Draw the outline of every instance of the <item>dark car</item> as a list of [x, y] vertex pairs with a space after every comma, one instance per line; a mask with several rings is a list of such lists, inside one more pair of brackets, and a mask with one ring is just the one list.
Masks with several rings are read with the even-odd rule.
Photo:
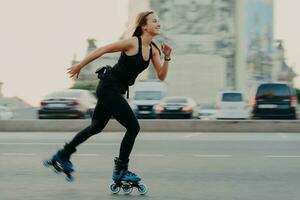
[[155, 110], [157, 118], [193, 118], [198, 116], [197, 104], [196, 104], [194, 100], [188, 97], [167, 97], [161, 100], [161, 102], [155, 106]]
[[96, 104], [97, 100], [93, 94], [89, 90], [71, 89], [61, 91], [50, 94], [43, 99], [40, 104], [40, 108], [38, 111], [38, 119], [48, 119], [77, 118], [89, 118], [91, 117]]
[[256, 95], [254, 99], [253, 105], [252, 116], [253, 119], [271, 119], [275, 118], [286, 119], [297, 119], [297, 110], [298, 102], [296, 93], [295, 89], [287, 84], [281, 83], [266, 83], [260, 85], [257, 90]]

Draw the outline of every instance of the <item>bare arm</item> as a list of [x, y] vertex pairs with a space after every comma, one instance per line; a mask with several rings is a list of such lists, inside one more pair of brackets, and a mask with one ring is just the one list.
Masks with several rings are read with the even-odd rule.
[[[161, 63], [160, 57], [159, 53], [157, 49], [153, 48], [154, 49], [152, 57], [152, 62], [158, 78], [163, 81], [166, 78], [168, 70], [169, 61], [164, 60], [162, 64]], [[172, 50], [170, 46], [166, 45], [162, 45], [162, 51], [165, 57], [165, 58], [169, 59], [170, 58], [171, 50]]]
[[116, 42], [99, 48], [92, 52], [83, 60], [78, 64], [81, 66], [81, 69], [89, 63], [107, 53], [111, 53], [121, 51], [128, 51], [133, 45], [133, 39], [131, 38], [132, 39], [128, 39]]
[[129, 49], [134, 47], [134, 38], [129, 38], [131, 39], [122, 40], [99, 48], [95, 50], [88, 55], [78, 64], [69, 68], [68, 69], [68, 73], [71, 74], [70, 78], [72, 78], [74, 76], [78, 77], [81, 69], [87, 65], [87, 64], [100, 57], [107, 53], [111, 53], [121, 51], [128, 51]]

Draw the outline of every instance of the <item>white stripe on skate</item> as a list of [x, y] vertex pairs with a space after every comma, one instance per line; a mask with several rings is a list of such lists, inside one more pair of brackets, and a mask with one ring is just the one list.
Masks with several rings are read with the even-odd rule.
[[220, 158], [233, 157], [233, 155], [204, 155], [194, 154], [193, 157], [209, 158]]
[[[0, 145], [64, 145], [64, 143], [24, 143], [16, 142], [12, 142], [10, 143], [0, 143]], [[81, 145], [92, 146], [117, 146], [121, 144], [118, 143], [85, 143]]]
[[164, 157], [164, 155], [162, 154], [133, 154], [130, 156], [139, 157]]
[[35, 156], [36, 154], [22, 153], [2, 153], [3, 156]]

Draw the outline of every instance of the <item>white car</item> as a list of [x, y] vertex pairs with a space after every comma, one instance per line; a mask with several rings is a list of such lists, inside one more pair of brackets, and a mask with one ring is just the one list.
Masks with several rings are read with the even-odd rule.
[[13, 113], [8, 107], [4, 106], [0, 106], [0, 120], [8, 120], [13, 118]]
[[243, 93], [238, 91], [223, 91], [218, 94], [216, 108], [217, 106], [216, 118], [219, 119], [247, 119], [250, 117], [250, 113], [248, 108], [248, 104], [244, 99]]

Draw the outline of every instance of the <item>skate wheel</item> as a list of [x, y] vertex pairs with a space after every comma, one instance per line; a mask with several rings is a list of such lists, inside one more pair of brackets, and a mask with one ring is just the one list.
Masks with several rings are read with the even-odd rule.
[[118, 185], [114, 183], [110, 185], [110, 189], [113, 194], [115, 194], [119, 193], [120, 189], [120, 187], [116, 186]]
[[70, 175], [68, 175], [65, 177], [66, 181], [71, 182], [75, 181], [74, 180], [74, 177]]
[[53, 170], [54, 173], [56, 174], [60, 174], [62, 172], [54, 167]]
[[122, 188], [124, 193], [126, 194], [130, 194], [133, 190], [133, 188], [129, 185], [124, 185]]
[[142, 184], [138, 184], [138, 189], [137, 187], [139, 194], [144, 195], [148, 192], [148, 189], [146, 185], [141, 183]]
[[44, 159], [43, 164], [45, 167], [49, 167], [51, 165], [51, 161], [47, 160], [45, 160]]

